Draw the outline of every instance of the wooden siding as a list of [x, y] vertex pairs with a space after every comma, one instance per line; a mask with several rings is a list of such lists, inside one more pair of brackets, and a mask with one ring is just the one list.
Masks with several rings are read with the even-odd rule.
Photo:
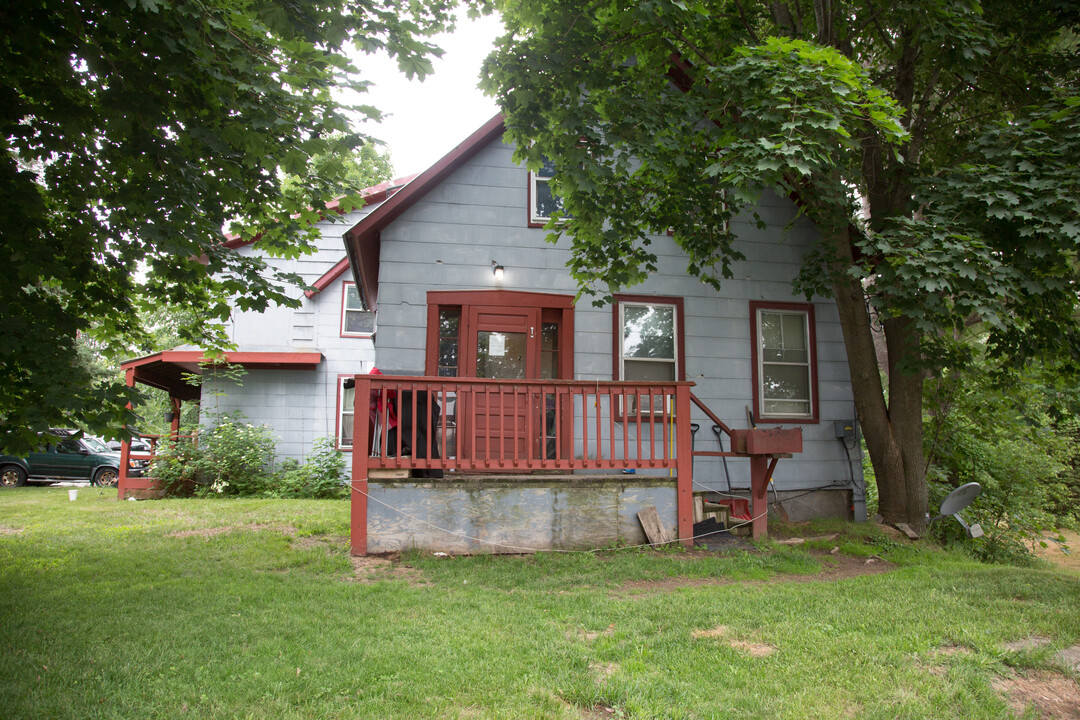
[[[546, 231], [527, 227], [527, 170], [512, 164], [512, 146], [496, 141], [488, 145], [382, 232], [378, 329], [376, 344], [379, 368], [390, 374], [421, 375], [424, 369], [427, 290], [503, 289], [574, 294], [578, 290], [565, 268], [570, 252], [565, 242], [555, 247], [545, 241]], [[733, 428], [747, 427], [746, 407], [752, 405], [749, 309], [750, 300], [802, 301], [790, 292], [803, 255], [816, 239], [815, 231], [788, 200], [766, 192], [757, 209], [768, 225], [760, 230], [748, 215], [731, 221], [739, 239], [735, 245], [747, 258], [734, 266], [734, 278], [725, 281], [719, 293], [686, 276], [686, 258], [668, 236], [653, 237], [658, 269], [645, 283], [625, 290], [636, 295], [678, 296], [684, 298], [686, 379], [697, 383], [693, 392]], [[785, 490], [849, 484], [851, 472], [861, 483], [861, 467], [856, 449], [850, 470], [842, 447], [833, 436], [833, 420], [851, 420], [854, 415], [842, 334], [832, 301], [815, 297], [820, 423], [803, 425], [804, 453], [778, 465], [774, 487]], [[587, 298], [575, 310], [575, 380], [612, 380], [612, 326], [610, 306], [595, 308]], [[699, 459], [695, 473], [695, 489], [725, 489], [725, 471], [718, 459]], [[728, 461], [732, 486], [749, 486], [749, 463]], [[697, 449], [717, 449], [710, 422], [701, 420]], [[492, 259], [506, 267], [505, 281], [496, 283], [491, 271]]]
[[[203, 388], [204, 423], [223, 413], [240, 414], [246, 422], [270, 425], [278, 439], [278, 460], [289, 457], [303, 460], [309, 455], [315, 438], [334, 435], [337, 423], [338, 376], [368, 371], [374, 366], [375, 354], [372, 339], [340, 336], [342, 283], [352, 277], [347, 273], [312, 298], [307, 298], [299, 288], [291, 293], [302, 302], [299, 308], [270, 307], [264, 313], [236, 312], [230, 327], [230, 337], [243, 351], [274, 351], [319, 350], [325, 358], [314, 372], [255, 370], [245, 374], [240, 384], [207, 378]], [[345, 256], [341, 235], [372, 208], [365, 208], [339, 218], [336, 222], [324, 221], [317, 224], [321, 234], [315, 253], [292, 260], [266, 258], [273, 268], [297, 273], [310, 285]], [[245, 253], [259, 253], [257, 244], [239, 250]]]

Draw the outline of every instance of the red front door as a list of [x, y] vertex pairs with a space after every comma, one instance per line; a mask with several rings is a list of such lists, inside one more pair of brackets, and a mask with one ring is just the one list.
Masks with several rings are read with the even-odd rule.
[[[527, 308], [475, 306], [470, 308], [464, 360], [465, 375], [479, 379], [508, 380], [539, 379], [541, 336], [539, 308]], [[529, 418], [530, 413], [539, 416], [539, 399], [494, 382], [476, 395], [472, 416], [475, 423], [463, 437], [469, 438], [468, 455], [478, 460], [522, 461], [531, 454], [529, 428], [537, 428], [538, 417]]]

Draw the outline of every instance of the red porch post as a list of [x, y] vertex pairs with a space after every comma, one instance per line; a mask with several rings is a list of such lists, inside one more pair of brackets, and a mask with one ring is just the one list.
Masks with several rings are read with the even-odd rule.
[[355, 379], [354, 398], [351, 491], [351, 555], [362, 556], [367, 554], [368, 471], [370, 447], [369, 426], [369, 413], [371, 386], [371, 378], [367, 375], [357, 375]]
[[[130, 450], [130, 442], [125, 440], [121, 445], [121, 454], [117, 485], [118, 499], [122, 501], [125, 497], [125, 493], [128, 479], [128, 470]], [[125, 370], [125, 382], [128, 387], [133, 387], [135, 383], [134, 376], [135, 372], [134, 368], [129, 368]], [[130, 402], [127, 406], [128, 410], [132, 408]]]
[[691, 429], [690, 385], [678, 385], [676, 389], [676, 422], [677, 444], [676, 452], [678, 538], [684, 546], [691, 547], [693, 543], [693, 457]]
[[178, 441], [181, 422], [181, 401], [179, 398], [171, 396], [170, 400], [173, 414], [173, 418], [170, 424], [170, 435], [173, 442]]

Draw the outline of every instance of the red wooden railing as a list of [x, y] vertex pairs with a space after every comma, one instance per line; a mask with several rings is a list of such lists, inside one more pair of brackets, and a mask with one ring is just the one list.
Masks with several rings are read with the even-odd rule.
[[[692, 534], [692, 457], [690, 427], [691, 382], [639, 383], [550, 380], [487, 380], [481, 379], [358, 375], [355, 379], [354, 430], [352, 464], [352, 552], [358, 555], [367, 554], [367, 484], [371, 469], [402, 469], [454, 472], [518, 473], [653, 469], [668, 470], [676, 476], [679, 538], [687, 542]], [[427, 424], [411, 420], [426, 417]]]
[[367, 468], [519, 473], [550, 471], [649, 469], [677, 470], [680, 455], [688, 461], [689, 446], [680, 453], [678, 417], [689, 419], [691, 382], [623, 383], [587, 381], [493, 380], [366, 376], [357, 376], [353, 447], [370, 449], [365, 459]]
[[[130, 495], [155, 496], [158, 491], [157, 479], [152, 476], [153, 464], [157, 449], [161, 442], [172, 437], [176, 439], [190, 439], [196, 442], [198, 438], [197, 434], [178, 434], [174, 435], [140, 434], [139, 437], [149, 441], [151, 445], [150, 453], [131, 450], [129, 442], [123, 442], [121, 448], [120, 469], [118, 483], [118, 496], [121, 500]], [[137, 477], [132, 477], [129, 472], [129, 460], [144, 460], [148, 461]]]

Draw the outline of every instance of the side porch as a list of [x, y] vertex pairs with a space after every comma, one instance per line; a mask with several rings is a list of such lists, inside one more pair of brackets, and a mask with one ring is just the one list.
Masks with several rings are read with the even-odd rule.
[[[168, 439], [180, 439], [182, 403], [200, 403], [202, 387], [189, 381], [192, 376], [202, 375], [207, 367], [236, 365], [247, 370], [291, 370], [313, 372], [323, 360], [322, 352], [238, 352], [224, 353], [218, 357], [208, 357], [200, 350], [168, 350], [123, 362], [120, 368], [124, 371], [126, 384], [131, 388], [137, 383], [165, 391], [169, 396], [169, 408], [165, 418], [169, 425]], [[153, 445], [150, 453], [132, 451], [130, 441], [122, 441], [120, 473], [117, 486], [119, 499], [156, 497], [160, 494], [157, 480], [152, 475], [153, 460], [157, 444], [163, 436], [141, 434]], [[129, 458], [146, 460], [150, 463], [151, 473], [132, 478], [127, 471]]]
[[[454, 552], [519, 552], [590, 547], [633, 539], [640, 530], [636, 511], [655, 506], [660, 521], [678, 541], [688, 546], [694, 541], [694, 457], [718, 457], [750, 462], [749, 524], [754, 538], [766, 536], [768, 483], [779, 459], [802, 451], [801, 429], [733, 429], [723, 422], [692, 393], [693, 382], [615, 382], [552, 380], [506, 380], [370, 375], [356, 375], [351, 382], [354, 402], [351, 495], [351, 549], [355, 556], [417, 547]], [[694, 432], [706, 422], [726, 437], [726, 449], [710, 451], [694, 449]]]

